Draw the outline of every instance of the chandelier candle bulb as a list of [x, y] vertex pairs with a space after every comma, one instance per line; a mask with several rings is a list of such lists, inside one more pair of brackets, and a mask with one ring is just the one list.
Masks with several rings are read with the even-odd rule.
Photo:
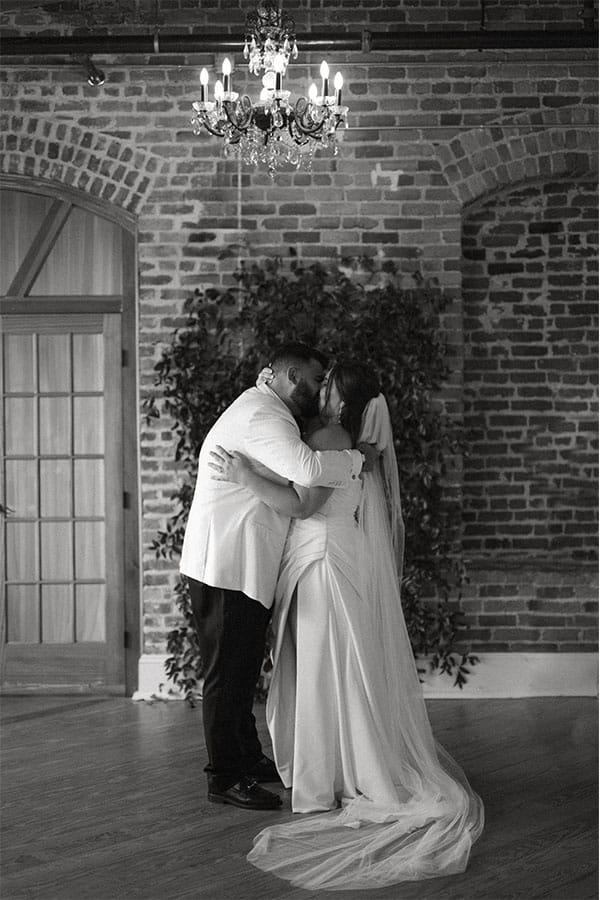
[[282, 92], [282, 84], [283, 70], [284, 64], [282, 59], [279, 55], [274, 61], [275, 77], [275, 92]]
[[202, 68], [200, 75], [201, 92], [200, 93], [200, 102], [204, 105], [207, 101], [207, 87], [209, 79], [208, 72], [206, 68]]
[[322, 80], [322, 95], [324, 104], [329, 93], [329, 67], [326, 61], [322, 61], [320, 69], [320, 72]]
[[223, 83], [218, 79], [215, 83], [215, 87], [214, 91], [215, 101], [219, 104], [223, 101], [224, 89]]
[[225, 97], [228, 98], [231, 91], [231, 74], [232, 68], [231, 63], [228, 57], [225, 57], [222, 64], [223, 84], [223, 89]]
[[335, 76], [334, 80], [335, 94], [335, 105], [339, 108], [342, 104], [342, 96], [343, 78], [342, 73], [338, 71]]

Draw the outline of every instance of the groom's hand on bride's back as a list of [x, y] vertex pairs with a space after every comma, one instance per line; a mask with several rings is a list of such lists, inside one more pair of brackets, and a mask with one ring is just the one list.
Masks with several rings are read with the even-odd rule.
[[373, 471], [377, 464], [380, 457], [380, 453], [375, 444], [361, 443], [357, 445], [357, 449], [363, 454], [364, 460], [361, 472], [369, 472]]

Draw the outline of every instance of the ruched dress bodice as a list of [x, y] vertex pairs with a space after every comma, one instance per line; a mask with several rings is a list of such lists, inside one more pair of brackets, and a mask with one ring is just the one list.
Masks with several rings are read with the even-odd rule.
[[334, 489], [325, 504], [314, 514], [308, 518], [292, 520], [284, 551], [275, 600], [285, 601], [285, 596], [295, 582], [297, 574], [304, 570], [311, 561], [330, 556], [333, 562], [354, 569], [358, 563], [357, 556], [360, 550], [360, 537], [357, 519], [357, 513], [360, 500], [361, 488], [361, 480], [356, 480], [347, 487]]

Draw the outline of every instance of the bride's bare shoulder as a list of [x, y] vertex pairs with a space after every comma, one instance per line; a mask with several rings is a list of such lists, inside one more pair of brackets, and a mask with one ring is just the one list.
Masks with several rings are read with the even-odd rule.
[[352, 448], [352, 443], [348, 433], [340, 424], [333, 424], [321, 427], [311, 433], [307, 440], [308, 445], [314, 450], [343, 450]]

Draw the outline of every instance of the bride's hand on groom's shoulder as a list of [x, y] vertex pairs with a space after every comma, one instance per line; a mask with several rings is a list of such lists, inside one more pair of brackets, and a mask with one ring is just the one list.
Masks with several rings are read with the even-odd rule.
[[258, 375], [256, 381], [255, 386], [258, 387], [263, 384], [269, 384], [272, 382], [274, 375], [273, 369], [268, 366], [264, 366], [261, 370]]

